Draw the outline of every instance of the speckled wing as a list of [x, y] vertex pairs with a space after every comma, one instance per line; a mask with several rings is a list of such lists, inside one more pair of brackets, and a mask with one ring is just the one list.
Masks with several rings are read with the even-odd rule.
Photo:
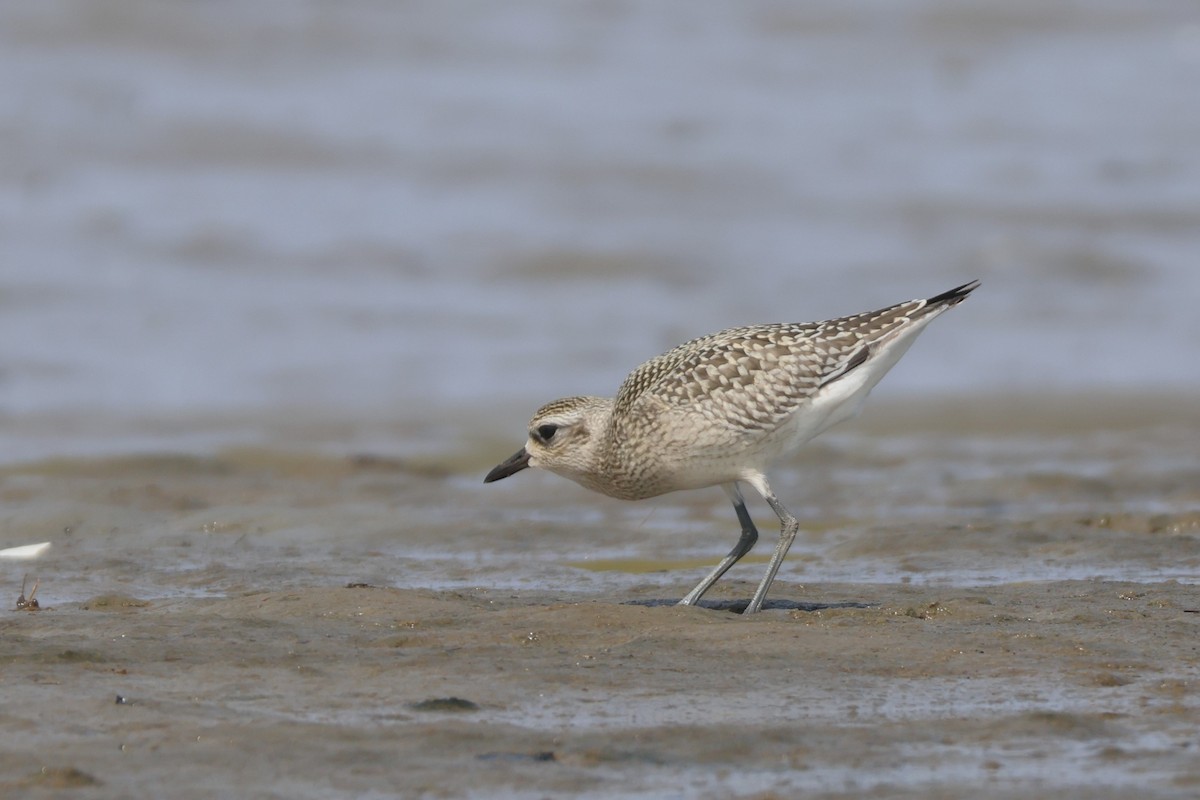
[[878, 310], [815, 323], [771, 324], [729, 329], [685, 343], [637, 367], [622, 384], [615, 400], [615, 414], [628, 413], [644, 402], [664, 407], [685, 407], [719, 425], [727, 425], [744, 433], [751, 430], [770, 431], [824, 386], [869, 360], [871, 346], [918, 317], [928, 304], [927, 300], [915, 300]]

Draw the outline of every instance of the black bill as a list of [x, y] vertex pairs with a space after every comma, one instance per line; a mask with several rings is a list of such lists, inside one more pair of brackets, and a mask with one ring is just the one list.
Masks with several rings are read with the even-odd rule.
[[484, 483], [488, 483], [508, 477], [528, 467], [530, 455], [523, 447], [520, 451], [491, 470], [484, 479]]

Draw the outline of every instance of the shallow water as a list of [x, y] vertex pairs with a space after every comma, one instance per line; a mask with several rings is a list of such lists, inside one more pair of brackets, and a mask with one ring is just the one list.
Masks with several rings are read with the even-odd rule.
[[746, 322], [825, 318], [937, 292], [975, 277], [985, 284], [968, 305], [933, 328], [880, 389], [881, 396], [990, 392], [1197, 390], [1200, 319], [1188, 305], [1200, 292], [1200, 152], [1193, 145], [1200, 107], [1188, 101], [1200, 77], [1200, 25], [1191, 2], [1068, 4], [787, 5], [666, 3], [652, 7], [454, 4], [398, 9], [366, 4], [266, 3], [243, 9], [66, 0], [0, 8], [0, 74], [8, 76], [0, 157], [0, 413], [8, 460], [74, 450], [72, 441], [23, 435], [47, 415], [62, 415], [51, 428], [100, 426], [109, 447], [192, 446], [180, 417], [374, 414], [398, 426], [395, 448], [457, 441], [464, 416], [508, 431], [546, 398], [575, 393], [609, 394], [636, 363], [690, 337]]

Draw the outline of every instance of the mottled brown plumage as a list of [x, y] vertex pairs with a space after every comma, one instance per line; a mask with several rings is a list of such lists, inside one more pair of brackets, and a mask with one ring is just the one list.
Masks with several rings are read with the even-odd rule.
[[738, 482], [748, 482], [764, 496], [784, 522], [784, 534], [764, 580], [747, 610], [757, 610], [795, 532], [787, 532], [792, 518], [771, 492], [764, 473], [776, 461], [827, 428], [856, 414], [869, 392], [932, 319], [967, 296], [979, 283], [974, 281], [927, 300], [913, 300], [878, 310], [820, 322], [768, 324], [733, 328], [690, 341], [640, 365], [623, 382], [614, 398], [570, 397], [547, 403], [533, 415], [527, 447], [486, 476], [489, 483], [528, 466], [540, 466], [599, 492], [622, 499], [642, 499], [672, 491], [716, 485], [725, 485], [744, 526], [739, 546], [682, 602], [692, 604], [751, 546], [757, 535], [743, 505]]

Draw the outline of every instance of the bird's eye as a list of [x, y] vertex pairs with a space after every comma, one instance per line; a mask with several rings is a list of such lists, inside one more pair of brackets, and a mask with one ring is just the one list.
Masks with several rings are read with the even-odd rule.
[[537, 437], [543, 441], [547, 442], [554, 437], [558, 429], [558, 426], [553, 424], [542, 424], [536, 429]]

